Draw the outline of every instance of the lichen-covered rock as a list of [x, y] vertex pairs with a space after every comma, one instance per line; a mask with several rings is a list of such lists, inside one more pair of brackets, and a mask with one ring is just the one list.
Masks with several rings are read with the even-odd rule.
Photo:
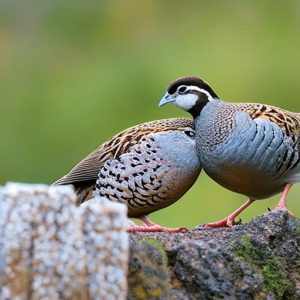
[[134, 277], [130, 276], [131, 284], [131, 288], [128, 297], [130, 299], [134, 298], [143, 299], [150, 299], [159, 297], [163, 295], [167, 295], [171, 287], [169, 280], [168, 259], [165, 251], [161, 245], [156, 240], [150, 239], [145, 239], [134, 245], [134, 251], [131, 252], [131, 257], [130, 274], [134, 274]]
[[[268, 213], [255, 219], [250, 223], [242, 225], [237, 225], [230, 229], [226, 228], [213, 229], [207, 228], [195, 229], [186, 233], [171, 234], [163, 233], [136, 233], [130, 235], [129, 292], [129, 299], [279, 299], [300, 299], [300, 220], [295, 218], [289, 218], [287, 213], [282, 211]], [[155, 294], [155, 290], [160, 292]]]
[[[128, 235], [126, 231], [127, 225], [127, 211], [124, 205], [117, 205], [118, 210], [113, 202], [107, 200], [99, 202], [96, 198], [81, 205], [81, 216], [83, 235], [83, 240], [85, 245], [88, 289], [89, 293], [89, 299], [105, 299], [109, 300], [118, 299], [126, 299], [127, 290], [128, 247]], [[121, 211], [122, 217], [119, 216]]]
[[50, 187], [43, 185], [8, 184], [0, 190], [0, 299], [125, 299], [127, 290], [128, 235], [126, 231], [127, 225], [126, 206], [104, 201], [91, 201], [80, 207], [75, 206], [76, 198], [71, 187], [60, 186]]

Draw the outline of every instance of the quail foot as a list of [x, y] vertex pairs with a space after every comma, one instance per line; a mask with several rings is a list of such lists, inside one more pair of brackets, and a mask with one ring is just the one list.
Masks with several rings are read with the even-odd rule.
[[183, 228], [168, 228], [157, 225], [149, 220], [148, 214], [168, 206], [172, 204], [184, 195], [195, 182], [201, 170], [201, 166], [198, 158], [195, 139], [194, 123], [191, 119], [178, 118], [160, 120], [144, 123], [130, 128], [118, 134], [103, 144], [75, 166], [69, 173], [53, 184], [71, 184], [75, 186], [79, 203], [91, 199], [94, 195], [108, 198], [109, 200], [127, 204], [129, 217], [138, 218], [143, 222], [143, 226], [134, 225], [128, 230], [132, 232], [153, 231], [180, 232], [187, 229]]
[[236, 217], [256, 200], [267, 198], [282, 191], [282, 195], [275, 209], [286, 209], [286, 197], [292, 185], [300, 181], [300, 159], [299, 155], [300, 145], [299, 141], [300, 129], [300, 114], [286, 111], [272, 106], [256, 103], [229, 103], [221, 100], [208, 84], [200, 78], [194, 77], [183, 77], [172, 82], [169, 86], [165, 95], [160, 102], [160, 106], [170, 103], [190, 113], [195, 120], [196, 142], [198, 154], [203, 168], [208, 175], [222, 186], [234, 192], [248, 196], [248, 201], [226, 218], [218, 222], [205, 225], [209, 227], [232, 226]]

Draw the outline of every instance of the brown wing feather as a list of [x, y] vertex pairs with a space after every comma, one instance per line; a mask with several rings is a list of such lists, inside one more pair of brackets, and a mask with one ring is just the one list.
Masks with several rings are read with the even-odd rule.
[[157, 132], [172, 130], [184, 130], [185, 127], [194, 127], [193, 121], [189, 119], [180, 118], [178, 119], [167, 119], [149, 122], [138, 125], [127, 129], [116, 135], [106, 142], [101, 145], [94, 151], [76, 165], [70, 172], [60, 179], [55, 182], [54, 185], [77, 184], [83, 184], [83, 182], [92, 181], [96, 181], [99, 172], [106, 160], [118, 157], [127, 151], [131, 147], [136, 144], [146, 135]]
[[262, 104], [250, 103], [252, 104], [240, 104], [240, 107], [246, 108], [244, 110], [248, 112], [252, 119], [263, 118], [267, 119], [272, 122], [278, 125], [287, 136], [291, 136], [300, 135], [300, 114], [291, 112], [284, 110], [275, 107]]
[[73, 184], [77, 182], [81, 182], [85, 181], [96, 180], [100, 169], [102, 166], [104, 162], [99, 160], [99, 152], [101, 152], [102, 145], [94, 151], [81, 161], [67, 174], [55, 182], [54, 185], [60, 185]]

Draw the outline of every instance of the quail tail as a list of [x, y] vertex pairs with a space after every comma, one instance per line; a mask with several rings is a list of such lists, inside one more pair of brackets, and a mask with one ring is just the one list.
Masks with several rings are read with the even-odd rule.
[[161, 226], [152, 222], [147, 216], [148, 215], [145, 215], [138, 218], [145, 224], [141, 226], [137, 225], [131, 225], [127, 231], [130, 232], [160, 232], [177, 233], [184, 232], [188, 231], [188, 229], [183, 227], [179, 228], [170, 228]]

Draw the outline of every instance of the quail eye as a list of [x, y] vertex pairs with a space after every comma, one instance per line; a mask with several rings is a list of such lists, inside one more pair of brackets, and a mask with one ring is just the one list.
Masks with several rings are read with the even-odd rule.
[[178, 91], [179, 94], [185, 94], [187, 91], [187, 86], [180, 86], [177, 91]]
[[190, 130], [185, 130], [184, 132], [187, 136], [191, 137], [195, 137], [195, 132]]

